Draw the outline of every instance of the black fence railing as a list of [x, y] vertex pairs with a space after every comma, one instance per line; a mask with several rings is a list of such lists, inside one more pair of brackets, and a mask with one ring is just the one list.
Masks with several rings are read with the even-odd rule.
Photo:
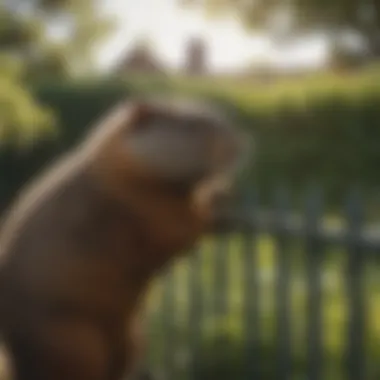
[[292, 214], [292, 208], [285, 190], [279, 190], [272, 210], [262, 212], [254, 195], [222, 227], [223, 233], [205, 239], [197, 250], [172, 268], [153, 289], [149, 303], [150, 309], [150, 350], [148, 360], [150, 367], [165, 380], [247, 379], [374, 380], [380, 377], [380, 226], [366, 225], [360, 197], [356, 192], [349, 196], [344, 211], [340, 216], [332, 218], [324, 215], [321, 193], [315, 189], [308, 196], [303, 215]]

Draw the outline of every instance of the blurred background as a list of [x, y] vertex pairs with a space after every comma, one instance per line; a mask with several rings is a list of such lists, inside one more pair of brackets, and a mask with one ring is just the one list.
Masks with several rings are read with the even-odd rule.
[[328, 379], [380, 380], [380, 230], [380, 1], [374, 0], [0, 0], [0, 215], [8, 206], [24, 183], [74, 144], [100, 115], [121, 98], [145, 93], [183, 93], [212, 100], [231, 112], [239, 127], [251, 134], [255, 142], [254, 158], [239, 177], [239, 194], [233, 220], [225, 231], [207, 237], [193, 254], [179, 262], [159, 279], [153, 287], [149, 305], [150, 348], [147, 363], [157, 375], [169, 380], [202, 379]]

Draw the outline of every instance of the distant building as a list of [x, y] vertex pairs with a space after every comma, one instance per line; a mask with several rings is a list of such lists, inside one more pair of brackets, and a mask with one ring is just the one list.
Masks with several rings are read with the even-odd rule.
[[205, 42], [200, 38], [193, 38], [187, 43], [186, 54], [186, 58], [184, 70], [187, 75], [202, 75], [207, 73], [207, 48]]
[[166, 73], [166, 68], [157, 58], [147, 46], [141, 44], [137, 45], [120, 60], [116, 68], [115, 72], [119, 74], [135, 73], [142, 74], [157, 74], [162, 75]]

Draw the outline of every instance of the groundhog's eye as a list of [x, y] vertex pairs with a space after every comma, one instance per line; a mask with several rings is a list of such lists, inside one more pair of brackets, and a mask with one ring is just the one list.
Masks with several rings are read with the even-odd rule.
[[154, 128], [158, 126], [168, 127], [172, 122], [171, 118], [166, 114], [162, 112], [158, 109], [150, 104], [145, 104], [143, 103], [135, 105], [133, 112], [132, 120], [132, 124], [133, 125], [129, 124], [129, 131], [138, 132], [145, 132]]

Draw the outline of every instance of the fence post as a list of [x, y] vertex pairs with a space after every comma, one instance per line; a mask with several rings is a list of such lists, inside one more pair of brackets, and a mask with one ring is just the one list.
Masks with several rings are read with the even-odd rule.
[[165, 338], [163, 348], [163, 370], [166, 380], [175, 379], [174, 368], [175, 370], [174, 361], [175, 355], [173, 355], [174, 349], [175, 334], [174, 333], [176, 321], [175, 320], [175, 291], [176, 287], [175, 278], [175, 272], [172, 267], [166, 274], [164, 278], [164, 289], [162, 303], [163, 312], [162, 313], [162, 326]]
[[365, 357], [364, 353], [365, 347], [364, 343], [365, 331], [365, 309], [366, 305], [364, 301], [365, 295], [363, 285], [363, 276], [364, 252], [361, 246], [360, 237], [362, 231], [364, 215], [360, 195], [358, 191], [352, 191], [348, 198], [346, 209], [348, 226], [347, 232], [348, 256], [348, 262], [346, 270], [346, 280], [348, 303], [348, 326], [346, 360], [345, 367], [347, 370], [347, 378], [353, 380], [360, 380], [365, 379]]
[[190, 300], [189, 307], [189, 329], [190, 359], [188, 369], [189, 367], [189, 380], [196, 380], [201, 377], [200, 370], [200, 354], [202, 338], [202, 330], [203, 322], [202, 318], [203, 312], [203, 307], [202, 288], [201, 273], [202, 263], [199, 247], [190, 258], [190, 266], [188, 283]]
[[315, 186], [311, 188], [306, 201], [305, 219], [306, 239], [306, 269], [307, 275], [308, 297], [307, 311], [308, 315], [307, 334], [308, 356], [307, 360], [308, 364], [308, 380], [317, 380], [321, 379], [322, 369], [322, 313], [321, 290], [321, 264], [323, 256], [323, 242], [320, 233], [320, 226], [322, 211], [322, 197], [321, 190]]
[[[259, 280], [259, 274], [257, 248], [257, 239], [256, 230], [249, 228], [243, 232], [244, 243], [243, 252], [243, 278], [244, 282], [243, 287], [244, 296], [243, 313], [243, 324], [245, 332], [245, 359], [244, 378], [248, 380], [258, 378], [260, 374], [260, 320], [259, 305], [260, 301]], [[256, 191], [251, 191], [247, 197], [243, 206], [247, 208], [250, 213], [255, 213], [258, 204]]]
[[[213, 272], [214, 276], [213, 291], [213, 301], [214, 299], [213, 309], [214, 323], [215, 321], [219, 333], [213, 337], [214, 341], [213, 342], [215, 352], [218, 352], [218, 357], [219, 361], [223, 357], [224, 353], [228, 346], [228, 333], [225, 329], [228, 322], [227, 316], [229, 305], [229, 290], [228, 286], [229, 278], [229, 270], [227, 262], [231, 240], [229, 234], [220, 234], [217, 238], [214, 254], [214, 265]], [[216, 379], [224, 375], [230, 363], [226, 362], [223, 366], [219, 367], [213, 365], [209, 375]], [[224, 327], [221, 331], [220, 327]]]
[[276, 362], [277, 366], [277, 379], [289, 379], [291, 371], [291, 356], [290, 307], [289, 283], [290, 281], [290, 269], [288, 252], [288, 237], [284, 229], [287, 214], [290, 208], [290, 198], [287, 189], [283, 187], [279, 187], [276, 192], [275, 197], [275, 212], [276, 224], [274, 233], [276, 244], [277, 268], [276, 301], [276, 307], [277, 347], [277, 358]]
[[228, 286], [227, 286], [229, 277], [228, 272], [227, 260], [230, 242], [230, 238], [228, 234], [222, 234], [217, 236], [217, 240], [214, 253], [214, 287], [213, 291], [214, 301], [214, 314], [217, 319], [225, 316], [228, 308]]

